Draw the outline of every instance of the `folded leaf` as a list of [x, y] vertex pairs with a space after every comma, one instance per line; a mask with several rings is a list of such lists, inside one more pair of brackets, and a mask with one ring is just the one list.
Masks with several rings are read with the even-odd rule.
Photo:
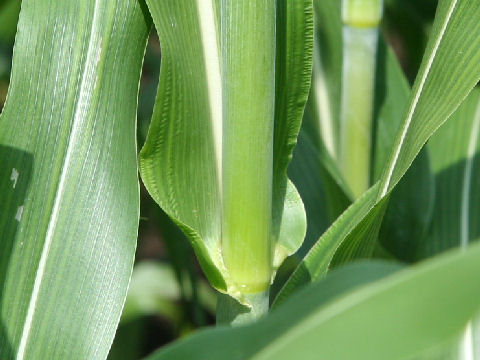
[[[222, 250], [222, 222], [225, 216], [222, 204], [222, 165], [223, 153], [222, 139], [229, 134], [228, 122], [222, 109], [226, 109], [225, 101], [235, 94], [231, 81], [222, 83], [225, 74], [220, 71], [226, 50], [219, 48], [221, 37], [221, 22], [220, 5], [218, 1], [166, 1], [148, 0], [148, 4], [158, 32], [162, 48], [162, 61], [159, 87], [151, 125], [146, 143], [140, 154], [140, 167], [143, 180], [152, 197], [186, 234], [191, 242], [205, 274], [214, 287], [244, 301], [240, 290], [232, 279], [225, 265]], [[305, 234], [305, 216], [302, 203], [295, 189], [287, 180], [286, 171], [297, 136], [309, 87], [312, 43], [312, 6], [309, 0], [293, 1], [277, 1], [275, 85], [273, 152], [272, 240], [275, 245], [275, 258], [272, 266], [276, 267], [300, 246]], [[258, 174], [245, 174], [245, 176], [258, 176]], [[253, 140], [257, 134], [250, 134]]]

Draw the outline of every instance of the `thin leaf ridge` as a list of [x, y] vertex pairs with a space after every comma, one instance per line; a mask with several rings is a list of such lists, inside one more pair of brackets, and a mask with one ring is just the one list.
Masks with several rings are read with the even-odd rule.
[[381, 182], [381, 190], [377, 199], [378, 200], [386, 196], [391, 187], [391, 182], [396, 165], [403, 147], [404, 142], [415, 112], [418, 103], [435, 58], [453, 14], [457, 6], [458, 0], [453, 0], [448, 9], [447, 15], [434, 44], [433, 49], [428, 59], [426, 66], [423, 71], [419, 85], [416, 89], [414, 98], [409, 107], [407, 116], [403, 124], [399, 139], [395, 144], [395, 150], [389, 164], [384, 177]]

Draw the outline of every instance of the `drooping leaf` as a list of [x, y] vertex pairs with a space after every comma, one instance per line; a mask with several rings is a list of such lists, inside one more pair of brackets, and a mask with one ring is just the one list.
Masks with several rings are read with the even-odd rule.
[[[140, 165], [142, 177], [151, 195], [168, 215], [180, 226], [191, 242], [202, 267], [212, 285], [218, 289], [239, 297], [239, 290], [234, 288], [224, 265], [221, 250], [222, 236], [221, 232], [222, 210], [219, 170], [219, 163], [222, 158], [222, 134], [225, 123], [222, 119], [223, 101], [228, 94], [232, 94], [233, 89], [222, 85], [220, 37], [220, 5], [218, 1], [195, 1], [191, 0], [184, 2], [148, 0], [148, 4], [158, 31], [162, 48], [162, 61], [158, 93], [151, 126], [146, 143], [141, 153]], [[275, 268], [279, 265], [285, 257], [297, 250], [303, 239], [305, 231], [305, 217], [301, 200], [293, 186], [287, 180], [286, 171], [296, 139], [307, 95], [310, 76], [311, 56], [312, 4], [306, 0], [293, 2], [283, 0], [277, 2], [277, 39], [275, 83], [275, 110], [273, 174], [273, 234], [275, 246]]]
[[137, 236], [139, 201], [135, 136], [136, 99], [143, 54], [150, 26], [141, 3], [135, 0], [38, 1], [23, 0], [15, 46], [9, 94], [0, 122], [0, 199], [0, 238], [2, 245], [0, 256], [0, 359], [106, 359], [116, 329], [125, 298], [132, 268]]
[[[284, 298], [297, 288], [324, 275], [335, 254], [331, 252], [325, 253], [321, 248], [340, 249], [339, 258], [342, 262], [352, 258], [368, 255], [369, 247], [373, 244], [380, 226], [387, 203], [388, 196], [401, 178], [425, 143], [441, 124], [449, 118], [480, 79], [480, 24], [472, 15], [480, 10], [480, 3], [472, 0], [444, 0], [440, 2], [428, 47], [399, 130], [394, 145], [378, 185], [376, 185], [354, 203], [330, 228], [320, 239], [301, 263], [279, 296]], [[441, 90], [448, 88], [448, 93]]]
[[[332, 273], [323, 280], [306, 288], [273, 311], [269, 316], [252, 325], [235, 328], [222, 327], [201, 332], [166, 348], [151, 356], [148, 360], [203, 359], [208, 350], [208, 359], [290, 359], [294, 358], [307, 359], [403, 359], [425, 351], [457, 334], [479, 307], [477, 299], [480, 294], [480, 279], [469, 275], [480, 270], [480, 245], [474, 245], [465, 252], [456, 251], [408, 269], [391, 273], [399, 267], [388, 264], [371, 262], [349, 266]], [[351, 287], [356, 282], [364, 286]]]

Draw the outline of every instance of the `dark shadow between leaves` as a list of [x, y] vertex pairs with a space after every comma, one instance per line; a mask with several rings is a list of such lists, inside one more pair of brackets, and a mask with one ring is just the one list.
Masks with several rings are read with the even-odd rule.
[[9, 360], [14, 359], [14, 349], [6, 329], [4, 315], [8, 316], [8, 309], [3, 309], [7, 306], [4, 302], [4, 294], [9, 266], [10, 259], [15, 248], [22, 245], [17, 243], [17, 235], [20, 229], [20, 225], [23, 211], [23, 206], [30, 182], [33, 168], [33, 157], [30, 153], [17, 149], [0, 145], [0, 166], [2, 170], [0, 174], [0, 239], [1, 243], [0, 260], [0, 307], [1, 311], [0, 326], [0, 359], [5, 360]]
[[[453, 248], [462, 246], [461, 231], [462, 202], [466, 169], [468, 162], [466, 158], [447, 168], [435, 174], [436, 192], [433, 214], [433, 219], [428, 236], [426, 236], [418, 243], [415, 254], [415, 260], [421, 260], [435, 255]], [[480, 152], [477, 152], [471, 160], [472, 169], [469, 187], [470, 191], [467, 196], [469, 200], [468, 208], [469, 214], [468, 228], [466, 233], [468, 237], [465, 245], [470, 244], [480, 239]], [[447, 201], [441, 201], [442, 198]]]

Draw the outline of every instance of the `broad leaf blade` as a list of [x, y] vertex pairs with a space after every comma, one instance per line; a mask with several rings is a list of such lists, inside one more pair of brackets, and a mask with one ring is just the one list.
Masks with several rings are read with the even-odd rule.
[[143, 54], [150, 25], [145, 18], [144, 9], [136, 0], [118, 1], [38, 1], [24, 0], [22, 6], [13, 61], [13, 69], [7, 102], [0, 120], [0, 162], [3, 169], [0, 176], [0, 189], [2, 208], [0, 215], [0, 238], [3, 244], [0, 259], [0, 308], [1, 312], [0, 357], [23, 359], [101, 359], [106, 358], [120, 317], [132, 268], [137, 236], [139, 204], [135, 135], [136, 99]]
[[[480, 246], [473, 246], [466, 252], [453, 252], [429, 262], [392, 274], [392, 265], [364, 264], [342, 269], [316, 284], [312, 285], [274, 311], [267, 317], [252, 325], [236, 328], [219, 328], [201, 332], [154, 354], [148, 359], [203, 359], [208, 348], [208, 359], [290, 359], [294, 358], [307, 359], [402, 359], [422, 352], [455, 336], [479, 307], [477, 299], [480, 294], [480, 279], [468, 275], [480, 271]], [[352, 277], [363, 283], [380, 278], [382, 273], [391, 275], [361, 287], [346, 290], [339, 284], [352, 282]], [[372, 272], [367, 271], [370, 266], [376, 269]]]

